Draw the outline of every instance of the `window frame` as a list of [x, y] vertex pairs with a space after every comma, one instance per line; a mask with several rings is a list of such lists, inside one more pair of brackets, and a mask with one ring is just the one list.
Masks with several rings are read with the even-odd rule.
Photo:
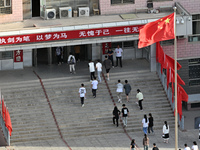
[[113, 3], [111, 2], [116, 0], [110, 0], [110, 4], [113, 5], [128, 4], [135, 4], [135, 0], [131, 0], [134, 2], [125, 2], [124, 4], [124, 0], [119, 0], [122, 2], [118, 3]]

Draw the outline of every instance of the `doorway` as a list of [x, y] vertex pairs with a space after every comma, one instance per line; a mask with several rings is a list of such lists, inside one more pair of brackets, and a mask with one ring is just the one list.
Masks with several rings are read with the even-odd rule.
[[40, 0], [32, 0], [32, 17], [40, 17]]

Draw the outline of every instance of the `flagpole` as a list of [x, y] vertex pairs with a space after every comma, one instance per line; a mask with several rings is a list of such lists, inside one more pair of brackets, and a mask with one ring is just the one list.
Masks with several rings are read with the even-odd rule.
[[174, 41], [174, 56], [175, 62], [174, 60], [175, 70], [175, 150], [178, 150], [178, 120], [177, 105], [177, 45], [176, 30], [176, 11], [177, 9], [178, 8], [174, 7], [174, 32], [175, 36]]

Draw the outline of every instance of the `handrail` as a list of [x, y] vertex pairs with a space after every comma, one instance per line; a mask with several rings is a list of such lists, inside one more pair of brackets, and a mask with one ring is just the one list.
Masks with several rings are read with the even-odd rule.
[[[163, 72], [161, 75], [161, 67], [160, 63], [157, 63], [156, 67], [157, 73], [159, 77], [165, 92], [170, 103], [171, 107], [174, 113], [175, 106], [175, 102], [172, 102], [172, 98], [173, 94], [172, 96], [172, 91], [171, 87], [168, 87], [167, 89], [167, 78], [165, 74]], [[181, 130], [184, 130], [184, 117], [183, 114], [181, 120], [178, 118], [179, 122], [178, 120], [179, 127], [180, 125]]]
[[4, 137], [6, 141], [8, 146], [10, 146], [10, 135], [8, 130], [6, 126], [5, 125], [4, 119], [3, 118], [1, 114], [0, 117], [0, 122], [1, 126], [4, 136]]

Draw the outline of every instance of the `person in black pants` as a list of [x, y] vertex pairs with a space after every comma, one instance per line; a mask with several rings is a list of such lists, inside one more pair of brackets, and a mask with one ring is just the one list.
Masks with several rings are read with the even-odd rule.
[[120, 113], [120, 112], [117, 107], [118, 106], [115, 106], [113, 112], [113, 124], [115, 124], [115, 120], [116, 120], [117, 126], [118, 128], [118, 121]]
[[138, 100], [138, 102], [135, 102], [138, 104], [139, 103], [140, 110], [143, 111], [142, 100], [143, 102], [143, 95], [140, 90], [141, 89], [137, 89], [137, 93], [136, 97]]
[[148, 132], [150, 135], [150, 131], [151, 129], [152, 133], [154, 133], [153, 128], [153, 124], [154, 126], [153, 121], [154, 121], [151, 113], [149, 113], [149, 121]]
[[113, 55], [113, 50], [112, 52], [111, 48], [109, 48], [108, 53], [108, 59], [110, 59], [112, 63], [112, 67], [114, 68]]

